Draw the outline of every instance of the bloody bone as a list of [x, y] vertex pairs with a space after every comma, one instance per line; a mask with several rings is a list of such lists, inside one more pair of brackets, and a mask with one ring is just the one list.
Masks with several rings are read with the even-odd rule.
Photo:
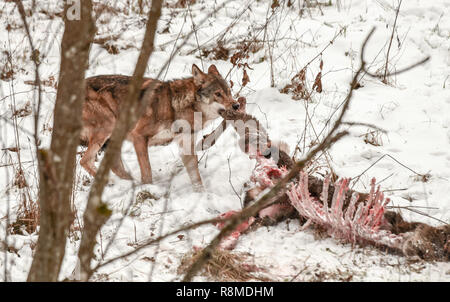
[[[222, 240], [219, 246], [222, 249], [229, 250], [234, 249], [237, 243], [237, 241], [241, 234], [245, 232], [252, 225], [255, 220], [255, 217], [251, 217], [246, 221], [237, 226], [237, 228], [228, 236]], [[234, 215], [240, 213], [236, 211], [229, 211], [220, 215], [219, 214], [219, 218], [229, 218]], [[220, 229], [221, 229], [225, 226], [225, 222], [220, 222], [222, 223], [216, 223], [215, 225]]]

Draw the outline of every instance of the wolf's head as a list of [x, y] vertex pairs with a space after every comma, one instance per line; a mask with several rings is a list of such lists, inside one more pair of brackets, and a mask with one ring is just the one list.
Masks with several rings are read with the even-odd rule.
[[196, 94], [197, 100], [201, 103], [200, 106], [201, 109], [208, 119], [219, 117], [221, 112], [231, 109], [238, 110], [240, 106], [239, 102], [233, 99], [229, 86], [219, 73], [215, 65], [211, 65], [208, 70], [208, 73], [204, 73], [193, 63], [192, 69], [192, 73], [196, 90]]

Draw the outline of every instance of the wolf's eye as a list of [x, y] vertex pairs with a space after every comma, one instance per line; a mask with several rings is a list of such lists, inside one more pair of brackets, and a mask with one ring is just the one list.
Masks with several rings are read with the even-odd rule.
[[215, 94], [217, 97], [221, 97], [223, 95], [219, 92], [217, 92]]

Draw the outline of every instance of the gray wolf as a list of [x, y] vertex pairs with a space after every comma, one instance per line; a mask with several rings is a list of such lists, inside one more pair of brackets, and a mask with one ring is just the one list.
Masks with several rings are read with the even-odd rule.
[[[152, 174], [148, 151], [148, 146], [163, 145], [176, 141], [181, 148], [188, 148], [193, 151], [181, 154], [181, 158], [196, 191], [204, 190], [198, 167], [198, 157], [192, 149], [194, 145], [194, 113], [201, 113], [202, 128], [207, 122], [217, 118], [227, 110], [239, 110], [239, 103], [231, 96], [231, 90], [214, 65], [210, 66], [207, 73], [202, 72], [194, 63], [191, 77], [164, 82], [146, 77], [141, 88], [140, 101], [146, 105], [137, 122], [129, 131], [127, 137], [134, 145], [140, 167], [142, 183], [148, 184], [152, 182]], [[126, 98], [131, 77], [122, 75], [102, 75], [86, 78], [86, 98], [83, 105], [81, 141], [89, 146], [82, 157], [80, 164], [93, 176], [97, 173], [94, 164], [96, 154], [104, 145], [110, 137], [117, 121], [120, 110], [121, 104]], [[120, 155], [112, 170], [115, 174], [124, 179], [133, 179], [124, 168]], [[177, 121], [181, 121], [190, 128], [189, 133], [174, 131], [173, 125]], [[190, 140], [185, 139], [186, 134], [190, 136]]]

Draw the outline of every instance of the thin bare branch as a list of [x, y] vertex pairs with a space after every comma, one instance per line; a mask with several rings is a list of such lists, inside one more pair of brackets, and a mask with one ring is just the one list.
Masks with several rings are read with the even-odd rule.
[[81, 272], [81, 280], [87, 281], [92, 274], [92, 270], [90, 266], [90, 262], [94, 255], [95, 238], [100, 229], [112, 213], [102, 201], [101, 197], [108, 180], [109, 172], [120, 152], [121, 147], [131, 125], [135, 124], [139, 116], [138, 112], [140, 104], [137, 101], [140, 91], [139, 89], [142, 85], [144, 73], [149, 59], [154, 49], [154, 39], [156, 34], [157, 24], [161, 14], [162, 0], [153, 0], [151, 8], [149, 12], [143, 44], [132, 79], [128, 87], [128, 94], [120, 113], [117, 122], [110, 139], [111, 143], [107, 150], [96, 175], [94, 183], [89, 194], [87, 207], [84, 216], [84, 230], [80, 245], [79, 253]]
[[[39, 150], [37, 155], [39, 162], [40, 178], [39, 199], [41, 212], [40, 229], [36, 250], [28, 277], [28, 281], [57, 281], [65, 251], [68, 231], [74, 217], [70, 207], [70, 203], [76, 158], [76, 151], [79, 144], [79, 135], [81, 131], [81, 117], [82, 106], [85, 95], [84, 83], [85, 71], [88, 65], [89, 49], [96, 31], [95, 25], [92, 15], [92, 4], [90, 0], [81, 2], [81, 17], [77, 20], [65, 19], [65, 28], [61, 44], [61, 61], [57, 93], [54, 112], [54, 128], [50, 148], [46, 150]], [[64, 15], [67, 11], [69, 5], [65, 5]]]
[[397, 22], [398, 17], [402, 0], [400, 0], [397, 8], [394, 22], [391, 35], [389, 44], [386, 57], [385, 69], [383, 78], [382, 82], [386, 84], [387, 82], [388, 69], [389, 61], [389, 55], [392, 44], [393, 39]]
[[40, 110], [41, 106], [42, 94], [42, 88], [39, 71], [40, 61], [39, 56], [37, 51], [34, 46], [32, 38], [26, 18], [26, 14], [21, 0], [14, 0], [17, 6], [23, 23], [31, 50], [31, 58], [34, 64], [35, 68], [35, 82], [34, 82], [38, 89], [38, 98], [37, 107], [34, 113], [34, 130], [35, 150], [37, 153], [38, 149], [38, 145], [39, 141], [38, 134], [38, 127]]

